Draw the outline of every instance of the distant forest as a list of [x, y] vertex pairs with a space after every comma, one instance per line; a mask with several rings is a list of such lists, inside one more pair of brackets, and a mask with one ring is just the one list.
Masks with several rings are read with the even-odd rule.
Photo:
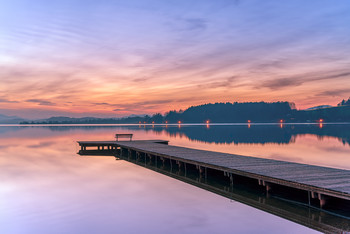
[[122, 123], [130, 124], [145, 123], [149, 124], [153, 123], [157, 124], [162, 123], [206, 123], [207, 121], [213, 123], [244, 123], [249, 122], [270, 123], [283, 121], [284, 122], [317, 122], [321, 121], [328, 122], [350, 122], [350, 99], [344, 100], [335, 107], [331, 107], [309, 110], [296, 110], [294, 103], [284, 102], [274, 102], [270, 103], [264, 102], [248, 102], [242, 103], [234, 102], [207, 104], [196, 106], [192, 106], [183, 111], [170, 111], [164, 114], [157, 113], [151, 116], [147, 115], [142, 117], [138, 116], [121, 118], [94, 118], [90, 117], [80, 118], [58, 117], [54, 117], [42, 120], [21, 122], [21, 124], [124, 124]]

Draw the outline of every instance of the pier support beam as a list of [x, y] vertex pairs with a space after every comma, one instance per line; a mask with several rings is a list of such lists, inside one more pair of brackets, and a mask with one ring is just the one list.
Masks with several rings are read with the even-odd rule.
[[319, 194], [320, 207], [323, 208], [326, 204], [326, 200], [324, 196], [325, 195]]
[[258, 178], [258, 183], [260, 186], [264, 186], [266, 191], [266, 195], [269, 197], [270, 193], [272, 190], [272, 184], [263, 180], [259, 179]]
[[233, 174], [229, 172], [224, 171], [224, 176], [229, 177], [230, 187], [231, 190], [233, 190], [233, 185], [234, 181]]
[[165, 165], [165, 159], [162, 157], [160, 157], [161, 162], [162, 160], [162, 164], [161, 168], [164, 169]]

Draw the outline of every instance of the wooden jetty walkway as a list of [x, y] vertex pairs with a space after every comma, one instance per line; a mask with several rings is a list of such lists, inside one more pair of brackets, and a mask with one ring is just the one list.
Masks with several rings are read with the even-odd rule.
[[111, 151], [124, 156], [131, 157], [142, 160], [146, 163], [151, 162], [156, 165], [159, 164], [168, 165], [175, 170], [182, 171], [186, 176], [186, 171], [197, 171], [201, 178], [205, 180], [209, 177], [221, 177], [227, 180], [233, 187], [235, 183], [243, 183], [251, 185], [254, 188], [265, 191], [267, 195], [271, 194], [275, 195], [299, 202], [312, 207], [317, 207], [321, 209], [341, 210], [341, 214], [350, 217], [350, 171], [311, 165], [267, 159], [193, 149], [182, 147], [168, 145], [168, 141], [156, 140], [144, 140], [142, 141], [78, 141], [82, 151], [87, 152], [87, 148], [97, 151]]

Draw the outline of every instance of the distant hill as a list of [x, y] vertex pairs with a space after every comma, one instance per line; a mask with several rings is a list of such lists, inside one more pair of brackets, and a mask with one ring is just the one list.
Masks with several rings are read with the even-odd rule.
[[1, 114], [0, 115], [0, 124], [17, 124], [21, 122], [25, 121], [25, 119], [15, 116], [9, 116]]
[[295, 112], [293, 115], [294, 120], [298, 122], [309, 122], [309, 121], [313, 122], [317, 121], [321, 119], [325, 121], [326, 122], [350, 122], [350, 106], [346, 105], [345, 106], [341, 106], [311, 110], [303, 110]]
[[126, 123], [130, 124], [145, 123], [178, 123], [179, 121], [183, 123], [204, 123], [208, 121], [214, 123], [246, 123], [249, 121], [253, 123], [274, 123], [282, 121], [285, 122], [319, 122], [321, 118], [324, 122], [350, 122], [350, 106], [346, 105], [342, 106], [332, 107], [312, 108], [307, 110], [296, 110], [293, 103], [285, 102], [271, 102], [273, 103], [262, 102], [228, 103], [212, 103], [196, 106], [192, 106], [183, 111], [170, 111], [163, 115], [159, 113], [149, 116], [132, 116], [121, 118], [101, 118], [87, 117], [81, 118], [59, 117], [52, 117], [47, 119], [32, 121], [23, 121], [22, 124], [121, 124]]
[[29, 121], [28, 120], [20, 122], [22, 123], [20, 124], [112, 124], [133, 123], [137, 123], [142, 120], [143, 121], [145, 117], [141, 117], [137, 116], [135, 117], [115, 118], [103, 118], [87, 117], [77, 118], [65, 117], [61, 116], [59, 117], [53, 117], [46, 119], [33, 120]]
[[209, 121], [219, 123], [225, 123], [246, 122], [249, 120], [253, 122], [275, 122], [281, 119], [291, 118], [293, 112], [295, 111], [293, 103], [285, 102], [275, 102], [271, 103], [263, 102], [230, 103], [223, 103], [207, 104], [191, 107], [182, 112], [170, 111], [164, 117], [165, 120], [172, 122], [183, 121], [183, 122], [198, 123]]
[[[327, 122], [350, 122], [350, 106], [342, 106], [322, 108], [318, 108], [310, 110], [295, 110], [293, 103], [285, 102], [276, 102], [272, 103], [260, 102], [251, 102], [249, 103], [222, 103], [208, 104], [191, 107], [182, 112], [171, 111], [164, 116], [163, 120], [170, 122], [175, 122], [180, 121], [188, 123], [202, 123], [207, 121], [218, 123], [245, 123], [249, 121], [254, 122], [318, 122], [321, 120]], [[151, 118], [151, 120], [157, 122]]]
[[306, 109], [304, 110], [314, 110], [327, 108], [334, 107], [330, 105], [319, 105], [321, 106], [317, 106]]

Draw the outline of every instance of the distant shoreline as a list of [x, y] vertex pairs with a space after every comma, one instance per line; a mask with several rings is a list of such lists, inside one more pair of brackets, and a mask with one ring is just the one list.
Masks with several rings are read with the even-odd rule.
[[258, 123], [272, 124], [277, 123], [281, 124], [288, 123], [339, 123], [350, 122], [350, 105], [310, 110], [296, 110], [293, 103], [285, 102], [276, 102], [272, 103], [260, 102], [236, 103], [221, 103], [207, 104], [196, 106], [192, 106], [185, 110], [175, 111], [170, 111], [164, 114], [157, 113], [151, 116], [147, 115], [143, 116], [132, 116], [121, 118], [100, 118], [90, 117], [74, 118], [61, 116], [55, 117], [51, 117], [47, 119], [31, 120], [22, 121], [16, 123], [25, 124], [137, 124], [206, 124], [210, 123], [221, 124], [247, 124]]
[[1, 124], [0, 122], [0, 126], [35, 126], [180, 126], [208, 126], [206, 125], [213, 126], [234, 126], [261, 125], [296, 125], [321, 125], [319, 124], [328, 125], [335, 125], [350, 124], [350, 122], [325, 122], [321, 123], [317, 122], [287, 122], [282, 123], [270, 122], [257, 122], [251, 123], [253, 122], [249, 123], [179, 123], [167, 123], [169, 124], [163, 123], [147, 123], [135, 124], [131, 123], [117, 124], [88, 124], [66, 123], [46, 124], [42, 123], [26, 124], [20, 123], [22, 124]]

